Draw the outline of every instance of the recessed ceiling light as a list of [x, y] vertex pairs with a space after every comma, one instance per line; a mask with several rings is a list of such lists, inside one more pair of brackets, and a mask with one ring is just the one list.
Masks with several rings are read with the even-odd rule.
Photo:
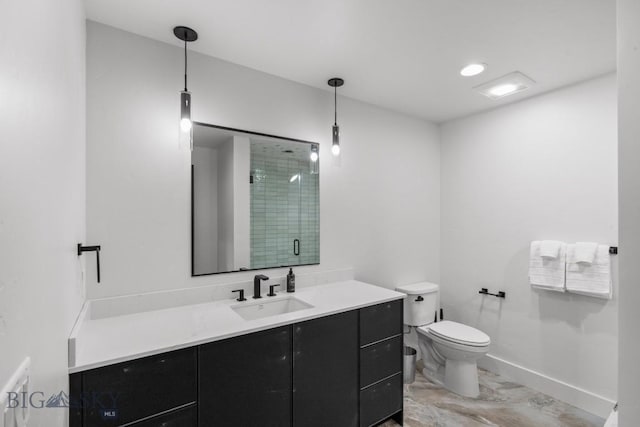
[[533, 80], [521, 73], [516, 71], [481, 85], [474, 87], [475, 90], [488, 97], [493, 100], [521, 92], [531, 87], [536, 83]]
[[474, 63], [468, 65], [461, 69], [460, 74], [465, 77], [469, 77], [477, 75], [485, 71], [486, 67], [486, 64], [480, 63]]
[[518, 85], [511, 83], [506, 83], [508, 84], [504, 84], [496, 86], [490, 89], [490, 93], [495, 96], [499, 97], [504, 96], [512, 92], [514, 92], [518, 89]]

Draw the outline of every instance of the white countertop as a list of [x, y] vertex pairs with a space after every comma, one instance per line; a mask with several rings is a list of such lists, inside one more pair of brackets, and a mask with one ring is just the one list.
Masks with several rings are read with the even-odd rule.
[[76, 325], [69, 345], [70, 359], [69, 373], [73, 373], [134, 359], [272, 328], [404, 298], [404, 294], [380, 287], [353, 280], [303, 288], [292, 294], [279, 292], [277, 297], [265, 297], [260, 301], [269, 302], [292, 295], [313, 307], [307, 309], [254, 320], [245, 320], [230, 307], [240, 304], [251, 304], [256, 302], [248, 294], [246, 302], [238, 302], [233, 298], [146, 312], [94, 319], [81, 316]]

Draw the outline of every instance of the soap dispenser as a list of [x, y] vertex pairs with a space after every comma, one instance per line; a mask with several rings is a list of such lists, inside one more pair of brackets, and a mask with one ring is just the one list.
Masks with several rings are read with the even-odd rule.
[[292, 268], [290, 268], [290, 270], [287, 276], [286, 277], [286, 290], [289, 294], [295, 292], [295, 275], [292, 270]]

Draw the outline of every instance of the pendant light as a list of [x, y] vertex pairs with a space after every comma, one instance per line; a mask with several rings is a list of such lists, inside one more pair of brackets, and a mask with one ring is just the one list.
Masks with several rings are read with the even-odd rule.
[[318, 161], [319, 157], [318, 148], [317, 144], [311, 144], [310, 151], [310, 158], [311, 162], [315, 163]]
[[334, 88], [334, 124], [332, 128], [332, 154], [337, 157], [340, 153], [339, 128], [337, 121], [337, 87], [343, 86], [344, 80], [340, 78], [335, 77], [328, 80], [328, 85]]
[[313, 174], [318, 174], [319, 147], [318, 144], [312, 143], [310, 149], [310, 174], [315, 175]]
[[179, 39], [184, 41], [184, 90], [180, 92], [180, 145], [184, 147], [186, 146], [192, 150], [192, 132], [191, 109], [191, 94], [188, 90], [187, 81], [187, 42], [192, 42], [197, 40], [198, 36], [197, 32], [189, 27], [181, 26], [176, 26], [173, 30], [174, 35]]

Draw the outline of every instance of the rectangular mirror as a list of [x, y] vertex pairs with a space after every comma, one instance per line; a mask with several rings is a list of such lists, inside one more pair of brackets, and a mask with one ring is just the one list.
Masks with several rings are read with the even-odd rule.
[[278, 267], [319, 264], [319, 164], [317, 143], [194, 122], [193, 132], [192, 171], [192, 276]]

